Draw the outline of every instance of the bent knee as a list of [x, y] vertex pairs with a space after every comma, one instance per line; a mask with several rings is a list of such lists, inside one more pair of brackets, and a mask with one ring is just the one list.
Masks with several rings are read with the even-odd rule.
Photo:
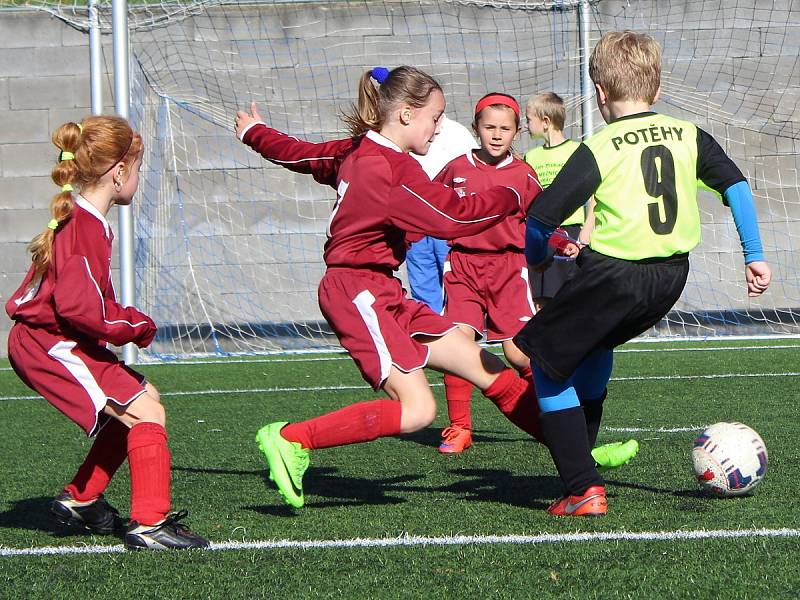
[[120, 415], [121, 419], [131, 427], [142, 422], [149, 422], [158, 424], [164, 426], [166, 425], [166, 411], [161, 403], [158, 393], [154, 395], [148, 391], [141, 395], [125, 407], [122, 415]]
[[429, 403], [418, 403], [408, 406], [404, 404], [401, 419], [401, 429], [403, 433], [415, 432], [428, 426], [433, 422], [436, 416], [436, 406], [434, 401]]
[[145, 393], [152, 398], [156, 402], [160, 403], [161, 401], [160, 397], [160, 393], [154, 385], [149, 382], [145, 383]]

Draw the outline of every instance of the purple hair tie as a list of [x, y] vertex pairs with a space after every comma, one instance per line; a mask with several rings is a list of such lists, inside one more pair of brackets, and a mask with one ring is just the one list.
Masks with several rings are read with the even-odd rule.
[[371, 77], [376, 80], [379, 84], [383, 84], [389, 76], [389, 70], [384, 67], [376, 67], [371, 70]]

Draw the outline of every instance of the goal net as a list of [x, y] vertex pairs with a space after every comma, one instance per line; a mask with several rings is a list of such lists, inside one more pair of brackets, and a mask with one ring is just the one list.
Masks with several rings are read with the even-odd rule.
[[[554, 90], [568, 102], [567, 135], [577, 140], [591, 133], [581, 129], [581, 109], [579, 1], [369, 1], [178, 2], [130, 4], [132, 117], [147, 143], [141, 187], [135, 203], [136, 303], [159, 323], [160, 333], [149, 352], [154, 357], [215, 353], [253, 353], [337, 345], [317, 307], [316, 287], [323, 272], [322, 249], [335, 191], [268, 163], [242, 145], [232, 133], [235, 111], [255, 101], [267, 124], [313, 142], [345, 135], [339, 116], [354, 101], [359, 74], [374, 66], [416, 65], [435, 76], [444, 87], [448, 116], [468, 126], [475, 100], [491, 90], [509, 92], [523, 103], [536, 92]], [[716, 197], [700, 192], [703, 243], [692, 253], [690, 280], [678, 305], [645, 338], [783, 335], [799, 333], [800, 302], [795, 244], [800, 244], [800, 191], [798, 177], [800, 135], [800, 7], [796, 3], [735, 0], [602, 0], [589, 2], [590, 47], [605, 31], [625, 28], [648, 32], [660, 42], [664, 53], [662, 97], [655, 110], [692, 121], [712, 134], [746, 174], [754, 191], [766, 253], [774, 271], [774, 282], [766, 296], [752, 301], [746, 295], [741, 250], [730, 213]], [[85, 6], [32, 2], [80, 28], [86, 28]], [[102, 26], [110, 28], [110, 2], [99, 7]], [[515, 147], [522, 152], [534, 143], [524, 130]], [[604, 124], [592, 101], [594, 128]]]

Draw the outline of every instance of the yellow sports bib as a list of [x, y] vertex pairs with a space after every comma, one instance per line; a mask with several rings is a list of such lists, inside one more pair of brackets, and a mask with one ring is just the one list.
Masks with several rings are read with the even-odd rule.
[[691, 123], [663, 115], [650, 113], [613, 122], [583, 142], [593, 154], [601, 175], [601, 182], [594, 195], [597, 203], [595, 209], [596, 220], [590, 246], [598, 252], [626, 260], [637, 260], [654, 257], [665, 257], [692, 250], [700, 242], [700, 218], [696, 200], [697, 184], [697, 128]]
[[[548, 187], [573, 153], [579, 147], [579, 143], [573, 140], [566, 140], [557, 146], [547, 147], [541, 146], [530, 149], [525, 155], [525, 161], [534, 169], [543, 188]], [[564, 226], [584, 223], [584, 210], [581, 206], [561, 224]]]

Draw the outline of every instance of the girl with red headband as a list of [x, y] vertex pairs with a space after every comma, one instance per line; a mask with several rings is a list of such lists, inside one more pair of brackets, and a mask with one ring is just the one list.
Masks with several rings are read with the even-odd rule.
[[432, 182], [409, 152], [424, 155], [438, 132], [446, 104], [440, 85], [426, 73], [411, 67], [399, 67], [391, 71], [373, 68], [360, 79], [358, 103], [346, 118], [352, 137], [319, 144], [300, 141], [267, 127], [252, 103], [251, 112], [239, 111], [235, 121], [236, 136], [267, 159], [296, 172], [306, 173], [338, 190], [328, 226], [324, 257], [327, 268], [319, 287], [320, 310], [369, 383], [389, 396], [354, 404], [304, 422], [266, 424], [256, 436], [268, 463], [271, 477], [287, 503], [298, 508], [304, 505], [303, 476], [309, 464], [309, 451], [417, 431], [431, 424], [436, 414], [436, 402], [422, 367], [458, 374], [478, 387], [514, 422], [526, 423], [535, 418], [537, 401], [531, 384], [463, 334], [451, 321], [433, 312], [427, 305], [407, 298], [400, 281], [392, 274], [403, 261], [409, 237], [432, 234], [446, 239], [477, 234], [515, 212], [519, 221], [519, 193], [509, 184], [491, 187], [465, 198], [440, 183]]
[[[505, 357], [524, 379], [531, 379], [530, 361], [510, 340], [533, 315], [533, 307], [524, 252], [525, 214], [515, 213], [480, 233], [458, 237], [450, 241], [451, 248], [445, 268], [444, 279], [445, 301], [444, 316], [456, 324], [470, 339], [485, 337], [488, 343], [501, 343]], [[473, 127], [481, 146], [451, 161], [435, 179], [455, 189], [460, 197], [468, 197], [497, 185], [508, 185], [520, 191], [523, 212], [527, 210], [541, 189], [535, 173], [526, 163], [513, 155], [511, 147], [520, 130], [520, 108], [514, 97], [501, 93], [489, 93], [477, 102], [474, 113]], [[473, 384], [455, 374], [447, 373], [444, 377], [450, 425], [442, 431], [441, 453], [461, 453], [472, 444], [470, 400]]]

